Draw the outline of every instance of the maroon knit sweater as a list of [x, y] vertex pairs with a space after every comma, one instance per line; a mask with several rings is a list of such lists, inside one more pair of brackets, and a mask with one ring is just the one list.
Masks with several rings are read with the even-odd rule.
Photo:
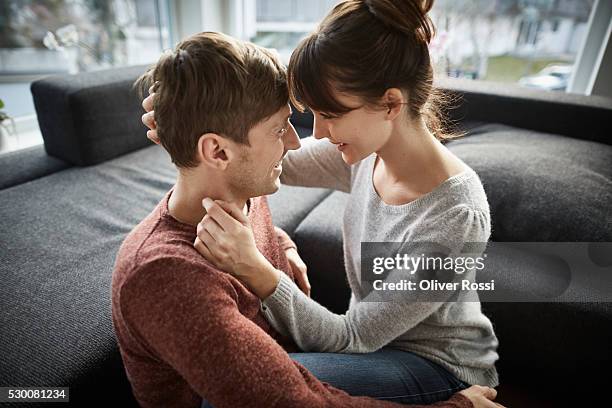
[[[213, 267], [194, 249], [195, 227], [177, 221], [167, 212], [171, 190], [150, 215], [145, 218], [126, 238], [119, 251], [112, 280], [112, 317], [127, 375], [137, 401], [144, 407], [198, 407], [204, 398], [216, 408], [261, 407], [390, 407], [399, 405], [363, 397], [355, 397], [318, 380], [304, 367], [290, 359], [286, 350], [292, 350], [292, 343], [283, 338], [268, 324], [261, 312], [259, 299], [234, 277]], [[265, 197], [251, 200], [249, 215], [258, 248], [275, 267], [292, 276], [283, 249], [292, 245], [291, 240], [272, 225], [269, 209]], [[472, 403], [457, 393], [451, 400], [434, 406], [449, 408], [470, 408]]]

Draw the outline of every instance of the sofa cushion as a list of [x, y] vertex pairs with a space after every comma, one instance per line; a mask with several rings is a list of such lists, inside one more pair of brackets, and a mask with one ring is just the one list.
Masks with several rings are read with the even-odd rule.
[[132, 86], [136, 78], [147, 70], [145, 66], [136, 66], [65, 76], [50, 76], [32, 83], [31, 89], [40, 127], [48, 154], [73, 164], [83, 166], [97, 164], [151, 144], [145, 136], [146, 129], [139, 119], [143, 112], [140, 99]]
[[308, 276], [312, 287], [311, 294], [313, 298], [331, 310], [337, 313], [344, 313], [348, 306], [350, 294], [346, 278], [344, 266], [342, 232], [342, 219], [347, 200], [349, 196], [345, 193], [334, 191], [320, 203], [304, 218], [295, 231], [294, 238], [300, 253], [308, 268]]
[[[110, 293], [111, 277], [116, 253], [126, 234], [152, 210], [175, 181], [176, 171], [165, 151], [160, 146], [152, 146], [107, 162], [89, 167], [72, 167], [35, 180], [0, 191], [0, 274], [2, 281], [0, 288], [0, 351], [2, 358], [0, 384], [31, 386], [70, 386], [70, 402], [85, 401], [103, 392], [107, 398], [124, 405], [132, 400], [111, 324]], [[291, 234], [302, 219], [330, 191], [321, 189], [289, 188], [284, 186], [270, 201], [276, 222]]]
[[129, 385], [125, 376], [111, 323], [110, 296], [111, 275], [115, 254], [124, 237], [132, 227], [149, 213], [173, 183], [175, 172], [161, 148], [154, 146], [103, 164], [86, 168], [73, 167], [30, 182], [0, 191], [0, 272], [3, 282], [0, 286], [0, 353], [3, 361], [0, 373], [0, 384], [31, 386], [69, 386], [71, 402], [85, 401], [105, 390], [114, 390], [105, 397], [121, 401], [130, 400]]
[[0, 190], [36, 179], [64, 169], [71, 166], [69, 163], [47, 155], [44, 149], [43, 145], [39, 145], [15, 151], [4, 153], [0, 155], [0, 168], [3, 170], [0, 173]]
[[268, 200], [274, 224], [287, 232], [293, 238], [296, 229], [301, 222], [310, 212], [314, 208], [327, 196], [331, 193], [331, 190], [314, 188], [295, 187], [283, 185], [275, 194], [268, 196]]
[[492, 216], [492, 239], [499, 241], [612, 241], [612, 214], [609, 207], [612, 199], [612, 146], [555, 135], [524, 130], [502, 125], [491, 124], [473, 128], [468, 136], [448, 143], [448, 148], [474, 169], [482, 179], [490, 204]]

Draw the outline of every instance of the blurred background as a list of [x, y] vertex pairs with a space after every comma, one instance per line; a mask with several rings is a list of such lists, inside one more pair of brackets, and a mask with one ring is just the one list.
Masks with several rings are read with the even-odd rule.
[[[0, 153], [42, 143], [29, 88], [31, 82], [46, 75], [100, 70], [112, 67], [154, 63], [164, 49], [170, 48], [187, 35], [206, 30], [220, 31], [277, 50], [285, 63], [296, 45], [338, 1], [330, 0], [0, 0]], [[430, 48], [437, 75], [483, 81], [492, 81], [549, 92], [568, 92], [612, 96], [608, 71], [612, 73], [610, 38], [612, 0], [436, 0], [431, 15], [438, 32]]]

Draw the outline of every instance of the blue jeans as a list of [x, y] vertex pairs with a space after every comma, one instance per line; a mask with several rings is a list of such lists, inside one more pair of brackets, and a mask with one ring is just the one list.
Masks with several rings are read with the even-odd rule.
[[[445, 400], [455, 393], [471, 386], [457, 378], [440, 366], [426, 359], [415, 354], [386, 347], [373, 353], [363, 354], [317, 353], [289, 353], [291, 358], [305, 367], [318, 379], [355, 396], [367, 396], [382, 400], [391, 401], [403, 404], [429, 404]], [[204, 401], [201, 408], [212, 407]]]

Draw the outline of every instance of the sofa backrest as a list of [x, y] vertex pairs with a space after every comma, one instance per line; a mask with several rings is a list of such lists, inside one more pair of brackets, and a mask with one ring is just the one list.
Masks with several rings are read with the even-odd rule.
[[145, 136], [146, 129], [139, 119], [143, 112], [140, 99], [132, 86], [135, 80], [147, 69], [144, 65], [131, 67], [84, 73], [76, 75], [50, 76], [32, 83], [31, 88], [39, 124], [47, 153], [74, 165], [84, 166], [96, 164], [142, 148], [151, 144]]
[[[46, 151], [50, 155], [75, 165], [85, 166], [100, 163], [151, 144], [145, 136], [146, 129], [139, 120], [143, 112], [141, 101], [131, 84], [147, 69], [145, 65], [72, 75], [51, 76], [33, 83], [31, 88]], [[441, 78], [435, 85], [448, 92], [456, 102], [448, 112], [449, 118], [463, 125], [468, 122], [499, 123], [521, 128], [611, 144], [612, 122], [612, 98], [530, 90], [510, 85], [449, 78]], [[295, 108], [292, 120], [302, 131], [306, 128], [312, 128], [312, 114], [300, 113]]]
[[496, 123], [546, 133], [555, 134], [612, 145], [612, 119], [612, 98], [536, 90], [503, 83], [476, 81], [466, 79], [442, 78], [437, 81], [437, 86], [448, 93], [456, 102], [447, 113], [450, 118], [458, 122], [479, 122]]

